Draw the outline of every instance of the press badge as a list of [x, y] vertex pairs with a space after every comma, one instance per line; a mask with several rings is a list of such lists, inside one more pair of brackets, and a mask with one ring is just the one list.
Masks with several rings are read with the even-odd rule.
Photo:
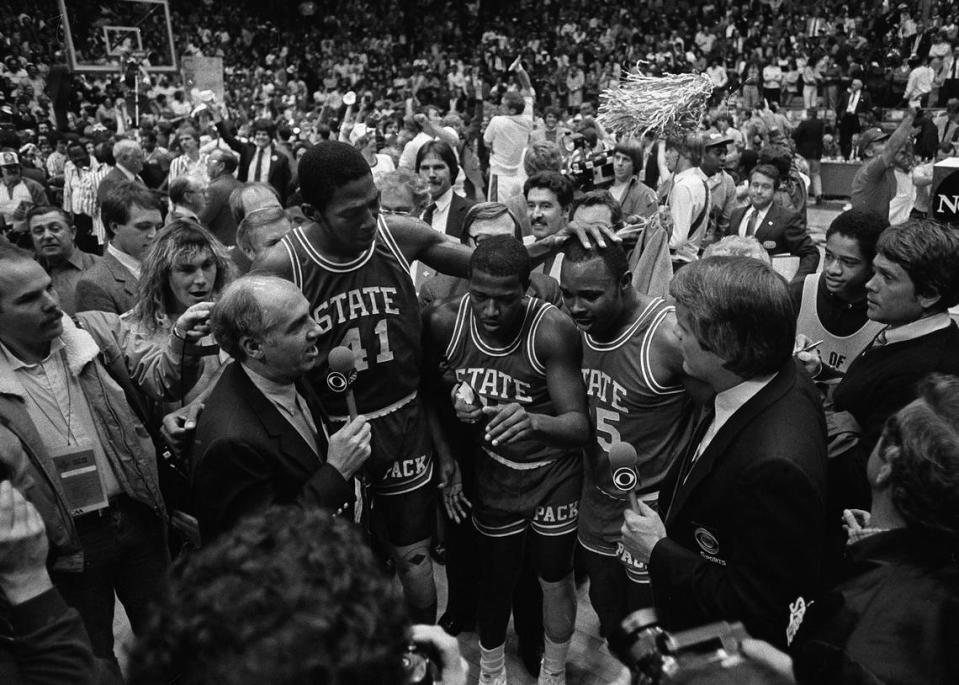
[[89, 442], [82, 441], [74, 444], [51, 450], [51, 455], [58, 472], [67, 507], [73, 516], [77, 516], [105, 508], [109, 506], [105, 489], [92, 446]]

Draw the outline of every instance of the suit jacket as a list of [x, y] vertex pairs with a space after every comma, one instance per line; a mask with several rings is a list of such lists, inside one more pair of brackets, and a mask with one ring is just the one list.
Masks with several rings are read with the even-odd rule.
[[806, 119], [799, 123], [792, 136], [796, 143], [797, 151], [800, 155], [807, 159], [820, 160], [823, 153], [824, 124], [819, 118], [814, 119]]
[[[285, 155], [277, 149], [275, 142], [271, 151], [267, 182], [278, 192], [282, 206], [286, 206], [287, 197], [291, 189], [292, 172], [289, 161]], [[221, 137], [240, 157], [239, 165], [237, 169], [237, 176], [240, 181], [247, 182], [248, 168], [253, 161], [257, 152], [257, 146], [251, 142], [243, 143], [234, 136], [223, 123], [219, 122], [216, 127]]]
[[[125, 182], [130, 180], [120, 169], [114, 166], [101, 180], [97, 188], [97, 203], [98, 207], [102, 204], [103, 200], [110, 191], [121, 182]], [[138, 175], [135, 181], [146, 187], [142, 180]]]
[[[761, 224], [756, 226], [755, 237], [771, 255], [790, 254], [799, 257], [799, 267], [793, 279], [794, 283], [800, 282], [808, 275], [816, 272], [820, 258], [819, 251], [809, 235], [802, 214], [785, 209], [774, 202], [769, 208]], [[751, 206], [734, 209], [731, 215], [727, 235], [738, 235], [740, 225], [747, 211]]]
[[[840, 96], [839, 103], [837, 110], [837, 118], [841, 123], [845, 117], [849, 116], [850, 123], [854, 119], [858, 126], [858, 117], [853, 117], [846, 112], [850, 97], [850, 93], [848, 90]], [[868, 112], [872, 105], [871, 101], [871, 97], [867, 91], [863, 90], [860, 93], [860, 97], [855, 110], [855, 114], [858, 115]]]
[[461, 239], [463, 228], [463, 222], [468, 209], [477, 203], [469, 199], [460, 196], [454, 191], [448, 213], [445, 233], [457, 239]]
[[825, 524], [826, 476], [826, 429], [821, 403], [815, 387], [790, 359], [772, 380], [722, 426], [681, 483], [681, 472], [705, 431], [703, 426], [696, 434], [686, 455], [676, 461], [664, 480], [659, 496], [659, 511], [663, 513], [667, 536], [653, 547], [649, 566], [655, 605], [661, 624], [668, 630], [681, 630], [720, 620], [742, 621], [750, 635], [784, 647], [790, 603], [800, 595], [808, 599], [820, 590]]
[[[198, 421], [194, 449], [197, 460], [193, 478], [194, 512], [199, 521], [203, 538], [208, 540], [231, 528], [243, 517], [274, 505], [318, 506], [340, 511], [346, 510], [353, 501], [353, 485], [324, 460], [328, 446], [321, 430], [317, 437], [319, 457], [263, 393], [256, 387], [239, 362], [232, 362], [225, 369], [205, 402], [205, 409]], [[312, 393], [304, 387], [297, 387], [308, 404], [318, 430], [322, 424], [322, 415]]]
[[102, 259], [85, 272], [76, 285], [76, 312], [92, 310], [122, 314], [132, 309], [136, 303], [138, 295], [138, 279], [109, 252], [105, 250]]
[[207, 201], [203, 211], [199, 213], [199, 218], [224, 245], [230, 246], [234, 245], [237, 226], [229, 206], [229, 198], [234, 189], [242, 184], [233, 174], [225, 173], [210, 181], [207, 190]]

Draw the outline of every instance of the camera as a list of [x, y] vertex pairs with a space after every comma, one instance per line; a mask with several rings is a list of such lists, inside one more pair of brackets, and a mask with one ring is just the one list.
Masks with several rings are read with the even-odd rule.
[[407, 646], [402, 658], [402, 666], [404, 677], [404, 685], [432, 685], [437, 679], [433, 664], [423, 647], [411, 642]]
[[671, 683], [694, 674], [703, 675], [736, 666], [743, 661], [739, 648], [741, 641], [749, 637], [741, 623], [719, 622], [680, 632], [670, 633], [660, 627], [655, 610], [648, 607], [634, 612], [625, 618], [620, 625], [609, 637], [609, 647], [613, 654], [631, 670], [636, 685], [655, 685]]
[[612, 157], [606, 149], [598, 152], [592, 151], [596, 141], [579, 133], [565, 135], [563, 146], [570, 155], [563, 173], [572, 180], [577, 190], [587, 192], [591, 190], [608, 188], [614, 183], [614, 175]]

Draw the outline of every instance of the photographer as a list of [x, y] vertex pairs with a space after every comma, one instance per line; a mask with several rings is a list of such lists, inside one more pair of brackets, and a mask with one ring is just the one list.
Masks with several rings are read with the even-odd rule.
[[959, 572], [954, 561], [959, 539], [959, 378], [934, 374], [920, 384], [917, 399], [891, 417], [869, 459], [868, 474], [872, 495], [871, 511], [845, 510], [843, 517], [848, 536], [843, 581], [823, 598], [804, 606], [801, 599], [792, 604], [794, 620], [802, 620], [791, 646], [792, 658], [759, 641], [745, 640], [743, 647], [748, 656], [772, 666], [801, 683], [959, 683], [959, 662], [953, 649], [959, 642]]
[[316, 683], [374, 683], [390, 685], [409, 682], [403, 658], [411, 642], [441, 670], [438, 681], [446, 685], [465, 685], [467, 673], [455, 640], [434, 626], [409, 626], [402, 598], [379, 568], [356, 526], [320, 510], [288, 507], [275, 507], [246, 519], [175, 569], [164, 599], [131, 655], [129, 682], [134, 685], [174, 681], [183, 685], [226, 683], [233, 685]]

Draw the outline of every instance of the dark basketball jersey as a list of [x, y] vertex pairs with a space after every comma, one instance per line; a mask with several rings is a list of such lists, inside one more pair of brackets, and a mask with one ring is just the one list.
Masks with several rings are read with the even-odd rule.
[[[446, 365], [455, 373], [457, 380], [468, 383], [484, 406], [518, 402], [530, 413], [554, 415], [554, 408], [546, 385], [545, 368], [536, 355], [534, 343], [538, 327], [545, 314], [555, 306], [534, 298], [528, 298], [524, 319], [516, 337], [504, 347], [494, 347], [483, 340], [469, 301], [469, 294], [460, 299], [453, 333], [445, 354]], [[545, 445], [536, 440], [523, 440], [516, 443], [494, 446], [484, 442], [483, 451], [495, 460], [505, 465], [523, 470], [545, 464], [566, 453], [563, 449]]]
[[375, 415], [412, 399], [419, 385], [419, 371], [421, 359], [421, 324], [417, 299], [407, 262], [381, 216], [376, 238], [370, 248], [348, 263], [333, 262], [321, 254], [309, 241], [300, 227], [291, 231], [280, 241], [290, 260], [294, 282], [309, 301], [312, 314], [322, 331], [317, 344], [320, 362], [309, 377], [327, 411], [334, 419], [348, 414], [344, 395], [331, 389], [327, 383], [329, 352], [338, 345], [352, 349], [357, 375], [353, 386], [358, 412]]
[[583, 373], [596, 439], [587, 446], [585, 481], [580, 517], [580, 540], [587, 548], [599, 553], [611, 554], [615, 551], [624, 510], [629, 505], [628, 495], [618, 490], [613, 483], [608, 456], [610, 448], [614, 443], [625, 442], [636, 448], [639, 481], [636, 491], [641, 495], [647, 492], [654, 498], [662, 479], [687, 438], [689, 424], [685, 415], [688, 408], [688, 399], [683, 386], [664, 386], [656, 379], [656, 371], [650, 361], [650, 348], [656, 332], [674, 309], [659, 298], [652, 300], [622, 334], [610, 342], [599, 342], [583, 332]]

